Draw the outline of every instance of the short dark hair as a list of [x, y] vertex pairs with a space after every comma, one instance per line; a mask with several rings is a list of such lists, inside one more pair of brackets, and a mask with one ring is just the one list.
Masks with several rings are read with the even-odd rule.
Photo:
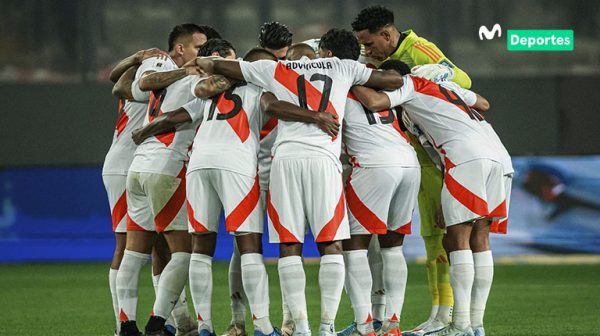
[[309, 58], [309, 59], [313, 59], [316, 58], [316, 53], [314, 49], [309, 45], [305, 43], [296, 43], [291, 46], [288, 50], [286, 55], [286, 59], [291, 60], [297, 60], [288, 58], [294, 53], [298, 54], [294, 56], [300, 57], [305, 56]]
[[398, 60], [390, 59], [380, 64], [379, 69], [386, 70], [394, 70], [398, 72], [399, 74], [403, 76], [411, 73], [410, 67], [407, 64], [403, 62]]
[[190, 36], [196, 33], [201, 33], [201, 29], [198, 25], [191, 23], [184, 23], [186, 24], [181, 24], [174, 27], [170, 33], [168, 39], [168, 51], [172, 51], [175, 46], [177, 40], [182, 37], [186, 36]]
[[263, 48], [257, 47], [250, 49], [244, 56], [242, 60], [252, 62], [258, 60], [265, 59], [269, 59], [274, 61], [278, 60], [276, 56], [274, 55], [269, 51]]
[[334, 56], [340, 59], [346, 59], [357, 60], [360, 55], [360, 46], [357, 39], [353, 33], [347, 30], [334, 28], [330, 30], [321, 37], [319, 43], [319, 48], [324, 48], [330, 50]]
[[207, 39], [207, 40], [214, 39], [220, 39], [222, 38], [220, 34], [219, 34], [217, 30], [211, 26], [207, 25], [200, 25], [199, 28], [200, 28], [199, 32], [205, 35]]
[[352, 27], [355, 32], [361, 31], [365, 29], [368, 29], [370, 33], [374, 33], [378, 31], [385, 26], [394, 24], [394, 16], [393, 12], [386, 8], [382, 6], [378, 5], [374, 5], [362, 9], [351, 24]]
[[287, 25], [277, 22], [266, 22], [260, 27], [259, 38], [259, 45], [264, 48], [267, 48], [275, 50], [290, 46], [292, 43], [292, 37], [293, 35], [290, 31]]
[[198, 56], [211, 56], [215, 51], [222, 57], [226, 57], [230, 55], [231, 49], [235, 53], [235, 49], [231, 43], [226, 40], [217, 38], [212, 38], [214, 39], [210, 39], [199, 49]]

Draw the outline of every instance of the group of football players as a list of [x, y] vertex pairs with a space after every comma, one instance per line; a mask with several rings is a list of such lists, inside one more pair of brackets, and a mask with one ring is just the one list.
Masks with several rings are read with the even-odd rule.
[[[246, 306], [250, 309], [255, 335], [310, 335], [305, 292], [306, 284], [302, 256], [304, 238], [309, 226], [320, 253], [319, 281], [321, 309], [319, 335], [484, 335], [483, 316], [493, 277], [493, 261], [489, 243], [489, 232], [505, 233], [512, 175], [511, 158], [483, 114], [490, 108], [487, 99], [469, 90], [472, 81], [433, 44], [410, 30], [401, 32], [395, 27], [393, 12], [381, 6], [371, 6], [360, 11], [352, 23], [352, 30], [332, 29], [319, 38], [292, 45], [292, 33], [281, 23], [271, 22], [261, 25], [258, 45], [239, 58], [234, 46], [209, 25], [184, 24], [174, 27], [169, 36], [167, 52], [156, 48], [142, 50], [120, 61], [112, 72], [113, 94], [120, 99], [118, 120], [112, 143], [103, 167], [103, 178], [109, 199], [116, 245], [109, 277], [118, 336], [142, 335], [136, 324], [138, 282], [141, 268], [151, 258], [156, 299], [143, 335], [216, 335], [212, 322], [212, 260], [216, 246], [221, 215], [235, 242], [229, 270], [232, 321], [224, 335], [245, 336]], [[410, 234], [413, 209], [418, 200], [433, 308], [427, 321], [402, 334], [399, 327], [408, 273], [402, 247], [404, 234]], [[269, 281], [263, 260], [261, 239], [267, 215], [269, 242], [279, 244], [278, 268], [283, 305], [282, 329], [274, 327], [269, 317]], [[353, 324], [337, 332], [334, 323], [344, 288], [350, 299], [355, 316]], [[188, 283], [196, 314], [191, 318], [186, 299], [186, 287]]]

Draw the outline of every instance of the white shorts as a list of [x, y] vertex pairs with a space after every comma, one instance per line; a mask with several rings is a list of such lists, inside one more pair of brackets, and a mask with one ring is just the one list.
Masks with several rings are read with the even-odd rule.
[[349, 214], [350, 231], [352, 235], [371, 234], [385, 234], [389, 231], [405, 234], [410, 234], [413, 211], [417, 200], [420, 182], [420, 167], [389, 167], [367, 168], [355, 167], [346, 185], [346, 192]]
[[187, 230], [187, 213], [185, 205], [185, 168], [184, 166], [177, 177], [161, 174], [130, 171], [127, 177], [127, 200], [128, 208], [127, 231], [154, 231], [159, 232], [175, 230]]
[[226, 228], [227, 232], [240, 232], [263, 233], [263, 212], [260, 206], [260, 194], [258, 176], [253, 178], [237, 173], [220, 169], [201, 169], [190, 172], [187, 176], [187, 186], [189, 233], [218, 232], [220, 211], [224, 210]]
[[506, 217], [506, 192], [502, 164], [488, 159], [478, 159], [447, 168], [441, 193], [441, 200], [445, 224], [449, 226], [485, 218], [491, 221]]
[[508, 219], [510, 200], [512, 184], [513, 174], [503, 176], [506, 197], [505, 199], [506, 217], [495, 220], [491, 223], [490, 232], [497, 233], [506, 234], [507, 232]]
[[112, 224], [112, 230], [116, 233], [124, 233], [127, 231], [126, 226], [127, 209], [126, 190], [127, 175], [103, 175], [102, 177], [108, 197], [109, 205], [111, 210]]
[[335, 163], [329, 158], [324, 156], [309, 158], [284, 158], [279, 160], [276, 155], [273, 161], [271, 170], [268, 206], [269, 224], [269, 242], [274, 243], [294, 243], [303, 242], [308, 222], [316, 242], [330, 242], [349, 238], [349, 229], [341, 175]]

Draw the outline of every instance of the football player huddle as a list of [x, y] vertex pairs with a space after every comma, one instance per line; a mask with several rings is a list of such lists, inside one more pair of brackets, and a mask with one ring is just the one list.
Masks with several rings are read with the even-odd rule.
[[[226, 230], [234, 235], [234, 250], [228, 270], [232, 320], [224, 335], [245, 336], [246, 307], [250, 310], [255, 335], [311, 335], [305, 293], [306, 283], [302, 255], [305, 234], [310, 228], [321, 256], [318, 279], [321, 306], [319, 336], [384, 335], [484, 335], [483, 316], [493, 277], [493, 261], [489, 243], [489, 232], [506, 233], [512, 169], [510, 156], [484, 116], [490, 105], [486, 99], [470, 90], [470, 77], [450, 61], [435, 45], [410, 30], [400, 32], [395, 26], [393, 13], [382, 6], [371, 6], [360, 11], [351, 25], [353, 31], [333, 28], [319, 38], [294, 44], [288, 26], [274, 21], [260, 26], [258, 46], [239, 56], [235, 47], [210, 26], [183, 24], [174, 27], [168, 38], [168, 50], [144, 49], [120, 61], [112, 72], [113, 94], [120, 99], [119, 117], [103, 171], [117, 244], [109, 273], [117, 335], [215, 335], [212, 320], [212, 264], [222, 212]], [[432, 308], [429, 318], [411, 331], [401, 332], [399, 327], [406, 289], [407, 269], [402, 247], [405, 234], [411, 234], [411, 219], [418, 199], [421, 222], [420, 232], [425, 243]], [[281, 328], [274, 327], [269, 317], [269, 282], [262, 255], [262, 239], [265, 215], [270, 243], [279, 244], [278, 268], [282, 298], [283, 320]], [[156, 300], [142, 334], [136, 325], [139, 273], [151, 255]], [[350, 296], [355, 321], [344, 329], [336, 329], [334, 324], [343, 290]], [[189, 314], [185, 286], [189, 286], [195, 312]]]

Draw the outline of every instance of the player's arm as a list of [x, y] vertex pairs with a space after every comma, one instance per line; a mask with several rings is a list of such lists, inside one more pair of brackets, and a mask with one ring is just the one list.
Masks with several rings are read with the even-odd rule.
[[478, 111], [478, 112], [483, 113], [489, 110], [490, 106], [489, 101], [484, 97], [478, 94], [476, 94], [476, 102], [471, 107]]
[[337, 118], [334, 114], [327, 112], [319, 112], [305, 109], [288, 102], [279, 100], [271, 93], [267, 92], [262, 95], [261, 100], [261, 108], [265, 113], [269, 115], [285, 121], [292, 121], [310, 123], [315, 123], [322, 130], [330, 136], [333, 137], [337, 136], [339, 132], [339, 123]]
[[359, 85], [351, 87], [351, 91], [362, 104], [368, 109], [372, 111], [380, 111], [385, 110], [391, 108], [391, 103], [389, 97], [385, 93], [377, 91], [371, 88]]
[[138, 145], [142, 143], [146, 139], [152, 136], [168, 132], [172, 130], [177, 126], [184, 123], [192, 121], [192, 118], [186, 109], [182, 107], [174, 111], [163, 114], [157, 117], [151, 122], [143, 127], [137, 129], [132, 132], [132, 140]]
[[151, 49], [141, 50], [126, 58], [120, 61], [112, 70], [110, 74], [109, 78], [112, 82], [116, 83], [127, 70], [133, 66], [139, 65], [147, 58], [156, 56], [163, 55], [167, 56], [167, 53], [157, 48], [149, 48]]
[[[392, 90], [400, 88], [403, 84], [403, 80], [402, 76], [395, 71], [391, 70], [382, 71], [380, 70], [373, 70], [368, 80], [364, 85], [370, 88], [379, 89]], [[381, 111], [379, 110], [372, 110], [375, 111]]]
[[195, 64], [208, 74], [220, 74], [232, 79], [237, 80], [244, 80], [239, 61], [235, 60], [231, 60], [214, 57], [199, 57], [195, 59]]
[[463, 88], [468, 89], [471, 87], [472, 83], [470, 78], [463, 70], [458, 67], [447, 58], [445, 56], [438, 47], [431, 43], [424, 46], [410, 48], [410, 55], [413, 60], [415, 65], [434, 64], [443, 64], [449, 66], [454, 71], [453, 81]]
[[120, 77], [113, 87], [112, 91], [112, 95], [113, 95], [121, 99], [134, 100], [133, 95], [131, 87], [134, 80], [135, 76], [138, 66], [136, 65], [127, 69]]
[[210, 98], [223, 92], [230, 88], [232, 84], [232, 82], [222, 75], [213, 75], [199, 82], [194, 89], [194, 95], [199, 98], [206, 99]]

